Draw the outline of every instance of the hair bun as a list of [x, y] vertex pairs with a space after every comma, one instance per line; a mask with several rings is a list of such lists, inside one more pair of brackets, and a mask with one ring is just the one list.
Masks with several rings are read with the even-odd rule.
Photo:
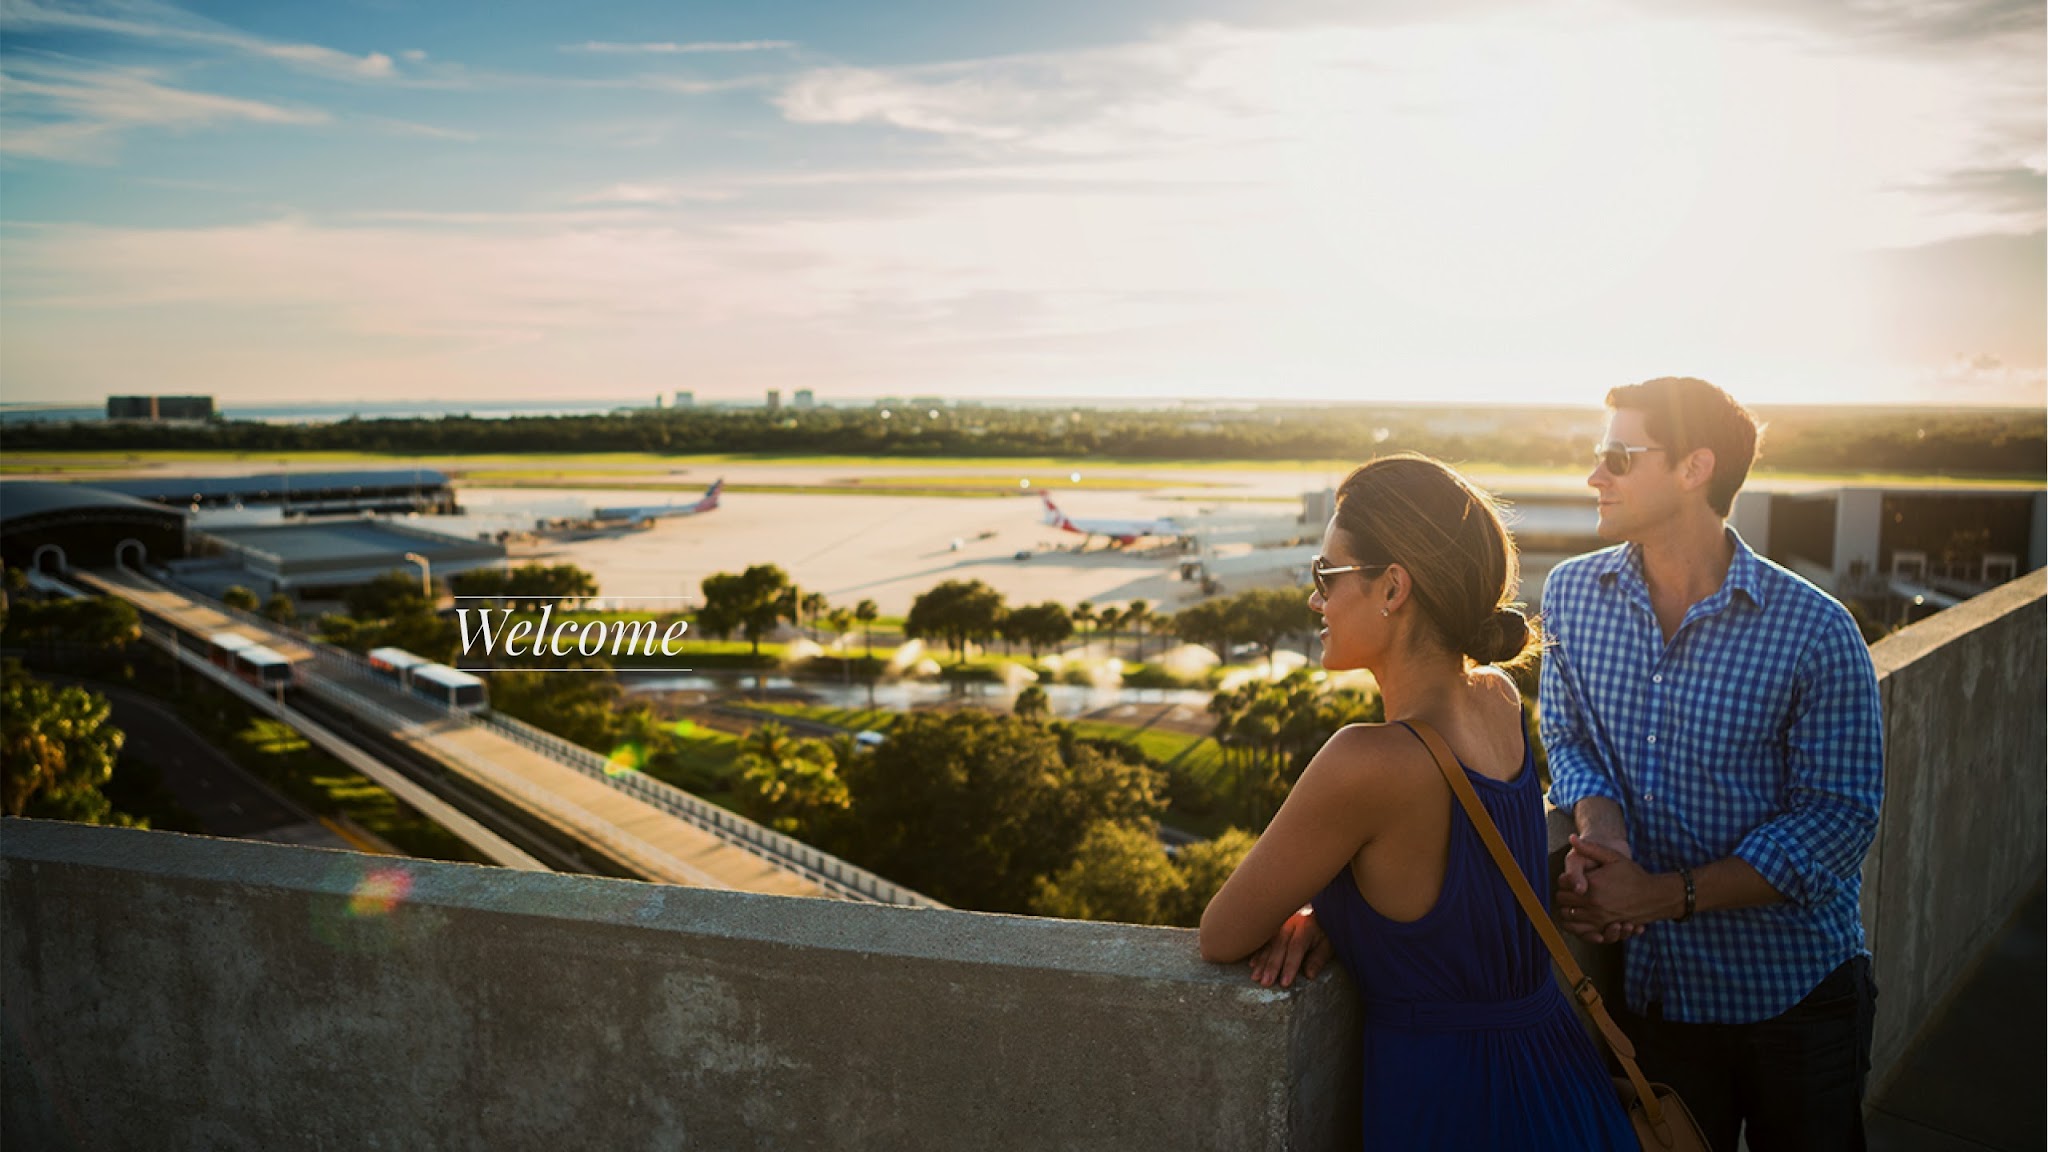
[[1528, 643], [1529, 629], [1527, 618], [1515, 608], [1503, 607], [1495, 611], [1482, 620], [1465, 647], [1465, 653], [1482, 663], [1500, 663], [1512, 660], [1522, 652]]

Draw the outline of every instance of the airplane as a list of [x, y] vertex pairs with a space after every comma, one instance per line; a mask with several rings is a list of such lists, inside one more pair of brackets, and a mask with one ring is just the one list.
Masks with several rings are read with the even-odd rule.
[[1091, 537], [1097, 535], [1108, 537], [1118, 546], [1127, 546], [1142, 538], [1153, 537], [1178, 537], [1186, 535], [1186, 530], [1169, 518], [1150, 520], [1112, 520], [1098, 519], [1076, 520], [1061, 512], [1054, 503], [1049, 493], [1040, 491], [1045, 509], [1044, 522], [1061, 530]]
[[701, 499], [691, 504], [678, 506], [673, 504], [601, 508], [593, 509], [593, 519], [600, 521], [629, 521], [634, 528], [649, 527], [656, 519], [688, 516], [717, 510], [724, 480], [721, 478], [712, 484]]

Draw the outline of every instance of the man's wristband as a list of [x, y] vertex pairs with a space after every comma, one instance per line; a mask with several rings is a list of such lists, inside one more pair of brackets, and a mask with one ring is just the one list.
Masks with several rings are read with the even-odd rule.
[[1674, 923], [1683, 923], [1691, 919], [1696, 911], [1696, 890], [1692, 874], [1688, 868], [1680, 867], [1676, 870], [1684, 885], [1684, 908], [1682, 914], [1675, 918]]

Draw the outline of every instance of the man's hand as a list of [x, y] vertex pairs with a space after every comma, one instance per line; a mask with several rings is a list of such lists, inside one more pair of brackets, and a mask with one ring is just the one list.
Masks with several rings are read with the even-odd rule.
[[1283, 988], [1290, 987], [1298, 973], [1311, 981], [1321, 972], [1333, 953], [1329, 940], [1316, 921], [1312, 908], [1303, 907], [1285, 921], [1273, 939], [1252, 956], [1249, 962], [1252, 978], [1264, 987], [1271, 987], [1277, 980]]
[[1639, 934], [1648, 922], [1675, 917], [1683, 907], [1682, 884], [1675, 875], [1647, 873], [1628, 856], [1594, 840], [1572, 836], [1572, 854], [1584, 857], [1583, 889], [1561, 884], [1557, 898], [1559, 913], [1570, 930], [1585, 939], [1605, 943]]
[[[1615, 857], [1632, 861], [1632, 852], [1627, 839], [1625, 820], [1618, 804], [1602, 797], [1589, 797], [1580, 801], [1573, 813], [1580, 830], [1566, 855], [1556, 894], [1556, 903], [1567, 930], [1591, 943], [1609, 944], [1641, 934], [1644, 930], [1640, 924], [1608, 920], [1594, 921], [1584, 912], [1567, 915], [1564, 910], [1566, 894], [1585, 896], [1589, 891], [1592, 876], [1601, 866], [1602, 860]], [[1605, 856], [1596, 855], [1593, 848], [1580, 847], [1582, 843], [1605, 850]]]

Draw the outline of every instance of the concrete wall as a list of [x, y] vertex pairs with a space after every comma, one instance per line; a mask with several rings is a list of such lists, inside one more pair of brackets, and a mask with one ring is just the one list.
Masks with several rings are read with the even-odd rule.
[[708, 1148], [1325, 1149], [1356, 1145], [1356, 1006], [1347, 980], [1325, 979], [1285, 994], [1256, 988], [1242, 970], [1201, 963], [1192, 933], [750, 895], [11, 819], [4, 822], [4, 1143], [11, 1148]]
[[1864, 867], [1864, 918], [1880, 989], [1873, 1057], [1873, 1086], [1881, 1085], [1911, 1041], [2048, 867], [2043, 821], [2048, 793], [2048, 571], [2036, 571], [1901, 631], [1873, 646], [1886, 720], [1886, 792], [1877, 843]]

